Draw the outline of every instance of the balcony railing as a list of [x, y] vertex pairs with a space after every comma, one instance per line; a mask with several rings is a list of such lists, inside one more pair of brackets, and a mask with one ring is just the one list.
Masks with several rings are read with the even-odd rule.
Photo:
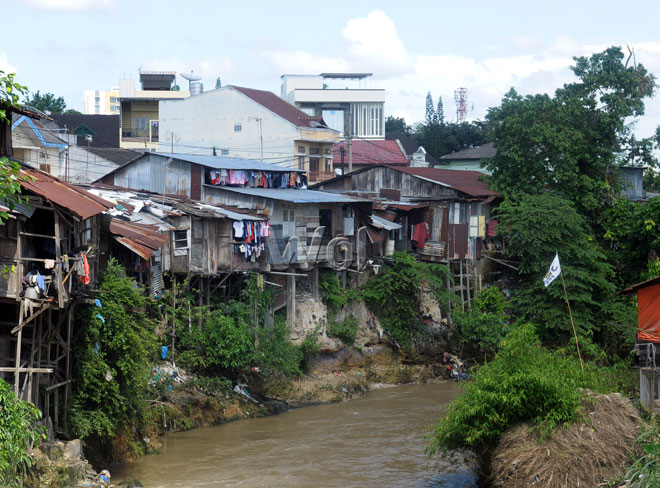
[[158, 142], [159, 139], [157, 131], [151, 133], [147, 130], [126, 130], [122, 129], [122, 139], [126, 141], [141, 142], [146, 140], [148, 142]]
[[308, 171], [308, 181], [311, 183], [322, 182], [335, 177], [335, 172], [319, 171]]

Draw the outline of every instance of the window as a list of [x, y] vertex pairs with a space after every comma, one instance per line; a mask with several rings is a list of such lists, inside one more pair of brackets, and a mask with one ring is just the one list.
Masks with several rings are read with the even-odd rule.
[[331, 149], [329, 148], [325, 148], [324, 150], [324, 154], [327, 155], [331, 155]]
[[109, 101], [111, 102], [109, 103], [118, 103], [118, 98], [116, 97], [110, 97]]
[[309, 154], [312, 155], [319, 155], [320, 153], [320, 149], [318, 148], [310, 148], [309, 150]]
[[282, 228], [283, 236], [289, 237], [295, 235], [295, 209], [283, 209]]
[[310, 172], [318, 172], [319, 170], [319, 158], [310, 158]]
[[174, 250], [181, 249], [188, 249], [188, 230], [174, 230]]
[[305, 168], [305, 157], [303, 156], [299, 156], [298, 159], [298, 169], [304, 170]]
[[235, 124], [234, 127], [234, 132], [241, 132], [242, 130], [242, 124]]
[[305, 146], [298, 146], [298, 152], [301, 153], [305, 153]]
[[221, 154], [222, 156], [226, 156], [229, 155], [229, 150], [227, 149], [221, 149]]
[[149, 126], [149, 119], [145, 117], [136, 117], [134, 120], [134, 130], [137, 131], [147, 131]]

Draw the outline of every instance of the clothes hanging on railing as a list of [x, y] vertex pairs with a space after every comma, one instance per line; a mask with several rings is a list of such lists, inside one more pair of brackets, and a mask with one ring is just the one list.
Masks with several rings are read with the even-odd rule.
[[305, 174], [297, 172], [270, 171], [232, 170], [221, 169], [208, 171], [208, 180], [211, 185], [220, 186], [243, 186], [251, 188], [307, 189], [307, 179]]
[[269, 221], [260, 221], [245, 220], [241, 221], [235, 221], [232, 226], [233, 228], [233, 239], [234, 237], [233, 250], [234, 254], [242, 254], [247, 261], [255, 262], [265, 249], [265, 243], [262, 238], [271, 236], [271, 227]]

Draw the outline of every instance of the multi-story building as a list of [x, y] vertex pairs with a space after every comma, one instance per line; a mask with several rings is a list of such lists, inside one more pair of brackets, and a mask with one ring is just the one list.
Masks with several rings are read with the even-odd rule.
[[281, 76], [281, 97], [309, 115], [322, 117], [329, 127], [339, 131], [343, 137], [350, 133], [353, 138], [376, 139], [385, 139], [384, 105], [386, 92], [382, 89], [374, 89], [370, 87], [372, 73], [323, 73], [319, 75], [298, 75], [286, 74]]
[[120, 80], [120, 86], [119, 95], [121, 122], [120, 147], [128, 149], [138, 149], [157, 150], [160, 138], [159, 115], [159, 102], [165, 100], [182, 99], [190, 96], [190, 91], [179, 90], [176, 84], [176, 73], [172, 71], [140, 71], [140, 79], [141, 89], [135, 89], [134, 79]]
[[154, 150], [158, 148], [159, 134], [159, 117], [158, 113], [160, 100], [187, 98], [191, 93], [180, 89], [176, 83], [176, 71], [146, 71], [140, 70], [140, 86], [137, 90], [134, 79], [120, 79], [120, 87], [114, 87], [109, 90], [84, 90], [84, 114], [113, 115], [120, 115], [119, 143], [122, 148], [131, 149]]
[[84, 114], [111, 115], [118, 115], [120, 112], [120, 106], [119, 101], [120, 91], [119, 87], [114, 87], [109, 90], [84, 90]]
[[340, 138], [339, 132], [327, 127], [321, 117], [308, 115], [271, 92], [228, 85], [224, 87], [192, 96], [183, 100], [160, 100], [160, 131], [159, 150], [163, 152], [225, 156], [255, 160], [307, 171], [310, 182], [321, 181], [334, 176], [332, 164], [332, 147]]

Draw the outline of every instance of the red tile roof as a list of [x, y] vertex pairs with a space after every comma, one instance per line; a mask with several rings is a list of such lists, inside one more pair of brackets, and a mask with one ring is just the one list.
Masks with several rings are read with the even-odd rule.
[[[352, 145], [353, 156], [352, 161], [353, 165], [362, 166], [372, 166], [380, 164], [402, 166], [408, 166], [409, 162], [398, 144], [395, 140], [375, 140], [371, 141], [363, 140], [353, 140]], [[348, 165], [348, 150], [345, 142], [341, 142], [333, 146], [333, 161], [335, 166], [341, 166], [341, 148], [343, 147], [345, 151], [344, 158], [344, 164]]]
[[293, 105], [287, 102], [270, 91], [266, 91], [253, 89], [230, 85], [233, 88], [269, 110], [295, 125], [299, 127], [316, 127], [312, 122], [324, 124], [321, 117], [317, 117], [311, 116], [300, 110]]
[[396, 169], [403, 172], [439, 183], [448, 185], [452, 188], [458, 190], [471, 196], [499, 196], [499, 193], [488, 189], [485, 183], [479, 180], [480, 177], [485, 176], [485, 174], [477, 171], [452, 170], [446, 169], [411, 167], [401, 167]]

